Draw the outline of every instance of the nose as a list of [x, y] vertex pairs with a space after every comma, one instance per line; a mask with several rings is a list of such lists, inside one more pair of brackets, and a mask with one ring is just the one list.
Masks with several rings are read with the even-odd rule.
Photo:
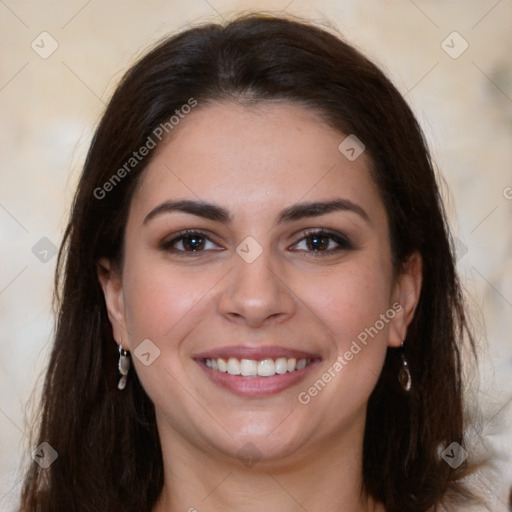
[[228, 273], [223, 292], [219, 302], [219, 309], [221, 314], [233, 322], [255, 328], [273, 324], [282, 323], [293, 316], [296, 306], [293, 294], [286, 280], [282, 267], [272, 263], [270, 255], [265, 250], [254, 262], [248, 263], [236, 254], [234, 256], [234, 268]]

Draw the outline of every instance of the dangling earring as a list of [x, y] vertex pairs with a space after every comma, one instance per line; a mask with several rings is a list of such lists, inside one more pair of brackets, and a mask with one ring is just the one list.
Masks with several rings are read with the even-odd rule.
[[127, 377], [130, 367], [130, 359], [129, 352], [122, 348], [122, 343], [120, 343], [119, 348], [119, 356], [118, 369], [121, 376], [118, 385], [118, 389], [122, 391], [125, 387], [127, 382]]
[[404, 353], [404, 343], [402, 340], [401, 347], [401, 366], [398, 375], [398, 379], [403, 389], [407, 392], [409, 392], [411, 388], [412, 379]]

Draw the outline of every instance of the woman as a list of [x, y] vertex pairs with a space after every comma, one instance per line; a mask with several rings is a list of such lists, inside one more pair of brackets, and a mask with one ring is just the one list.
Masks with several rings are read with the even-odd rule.
[[130, 69], [115, 92], [98, 127], [83, 170], [61, 252], [56, 287], [60, 290], [57, 333], [45, 384], [35, 460], [26, 476], [21, 511], [215, 511], [310, 510], [416, 512], [469, 503], [472, 497], [461, 479], [472, 471], [465, 449], [465, 419], [461, 373], [461, 351], [464, 338], [472, 348], [444, 213], [429, 155], [417, 122], [400, 94], [376, 66], [338, 37], [301, 21], [253, 15], [226, 24], [201, 26], [166, 39]]

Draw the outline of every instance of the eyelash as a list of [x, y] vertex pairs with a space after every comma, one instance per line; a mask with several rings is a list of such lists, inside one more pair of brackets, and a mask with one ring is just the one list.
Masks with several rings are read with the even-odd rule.
[[[316, 229], [302, 232], [302, 237], [293, 245], [296, 246], [301, 242], [314, 235], [321, 238], [328, 238], [338, 244], [338, 248], [321, 251], [315, 250], [307, 251], [315, 257], [324, 257], [343, 250], [350, 250], [355, 248], [348, 238], [344, 235], [323, 229]], [[169, 241], [165, 241], [160, 244], [160, 249], [185, 257], [193, 257], [206, 250], [197, 250], [189, 251], [177, 249], [173, 246], [180, 241], [188, 238], [197, 237], [210, 241], [210, 238], [200, 231], [192, 230], [185, 230]]]
[[327, 238], [335, 242], [339, 246], [334, 249], [330, 249], [322, 251], [315, 250], [307, 251], [316, 257], [321, 257], [330, 255], [345, 250], [352, 250], [354, 247], [350, 240], [344, 235], [324, 229], [312, 229], [301, 233], [301, 237], [298, 242], [293, 245], [297, 245], [301, 242], [314, 235], [321, 238]]

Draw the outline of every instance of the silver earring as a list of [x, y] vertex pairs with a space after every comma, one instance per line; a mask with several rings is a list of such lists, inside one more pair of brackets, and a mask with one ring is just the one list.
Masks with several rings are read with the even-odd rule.
[[410, 392], [412, 382], [411, 375], [408, 366], [408, 364], [405, 358], [404, 351], [404, 341], [401, 344], [401, 366], [398, 375], [398, 379], [402, 387], [406, 392]]
[[127, 377], [130, 367], [130, 359], [129, 352], [122, 348], [122, 343], [120, 343], [119, 348], [119, 354], [118, 369], [121, 376], [118, 385], [118, 389], [122, 391], [125, 387], [127, 382]]

